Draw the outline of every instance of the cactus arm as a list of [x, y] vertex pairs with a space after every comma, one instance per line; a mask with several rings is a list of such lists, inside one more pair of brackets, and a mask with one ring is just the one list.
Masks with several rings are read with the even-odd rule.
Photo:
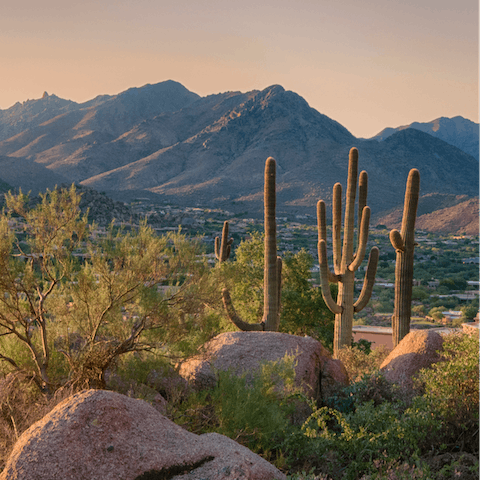
[[394, 229], [390, 231], [389, 237], [392, 245], [398, 253], [399, 252], [403, 252], [405, 248], [405, 246], [401, 235], [399, 231], [395, 229]]
[[367, 206], [363, 209], [361, 226], [360, 227], [359, 242], [357, 251], [353, 261], [348, 267], [351, 272], [356, 271], [362, 262], [365, 256], [369, 230], [370, 208]]
[[340, 183], [336, 183], [333, 188], [332, 209], [333, 218], [332, 219], [332, 233], [333, 251], [334, 271], [336, 275], [341, 274], [341, 251], [342, 247], [341, 236], [342, 225], [341, 227], [342, 214], [341, 210], [342, 206], [342, 187]]
[[318, 235], [318, 239], [327, 240], [326, 216], [326, 210], [325, 201], [321, 200], [317, 202], [317, 219]]
[[[320, 200], [317, 204], [317, 214], [318, 236], [318, 241], [323, 240], [326, 242], [327, 233], [326, 230], [326, 209], [324, 201]], [[327, 263], [328, 281], [336, 284], [339, 280], [340, 276], [333, 273], [328, 266], [328, 261]], [[340, 241], [336, 244], [340, 245]]]
[[414, 243], [414, 239], [413, 241], [416, 218], [420, 187], [420, 175], [418, 169], [412, 169], [409, 173], [406, 190], [405, 197], [404, 211], [403, 213], [401, 234], [404, 241], [407, 241], [407, 236], [411, 236], [411, 242]]
[[354, 305], [354, 312], [358, 313], [365, 307], [370, 300], [375, 279], [379, 256], [379, 251], [378, 247], [372, 247], [370, 253], [363, 285], [362, 290], [358, 299]]
[[227, 260], [229, 258], [231, 253], [231, 249], [234, 239], [232, 238], [228, 241], [226, 251], [226, 256]]
[[320, 269], [320, 275], [322, 295], [325, 302], [327, 306], [332, 313], [339, 314], [343, 311], [342, 307], [336, 303], [333, 299], [331, 295], [329, 283], [329, 271], [327, 259], [327, 254], [326, 243], [323, 239], [318, 242], [318, 250]]
[[229, 226], [228, 221], [225, 221], [223, 225], [221, 243], [219, 237], [215, 237], [215, 255], [219, 262], [219, 263], [223, 263], [229, 258], [231, 250], [231, 246], [233, 242], [233, 238], [228, 239]]
[[342, 256], [342, 270], [346, 269], [353, 259], [354, 222], [355, 201], [357, 180], [358, 164], [358, 150], [355, 148], [351, 148], [349, 155], [349, 164], [347, 182], [347, 187], [345, 211], [344, 226], [344, 232]]
[[364, 208], [367, 204], [368, 182], [368, 175], [366, 171], [361, 171], [359, 179], [359, 193], [358, 216], [357, 218], [359, 230], [360, 229], [362, 220], [362, 216], [364, 211]]
[[238, 315], [235, 310], [229, 293], [227, 288], [222, 289], [222, 295], [224, 307], [231, 322], [235, 324], [240, 330], [245, 331], [264, 331], [264, 323], [250, 324], [242, 320]]

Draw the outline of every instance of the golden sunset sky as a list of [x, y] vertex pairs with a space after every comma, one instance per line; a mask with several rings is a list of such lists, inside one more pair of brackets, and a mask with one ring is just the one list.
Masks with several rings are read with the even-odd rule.
[[81, 2], [66, 0], [17, 0], [2, 3], [0, 18], [0, 109], [7, 109], [18, 101], [41, 98], [43, 91], [81, 103], [101, 94], [115, 94], [127, 89], [172, 79], [201, 96], [229, 91], [248, 91], [278, 84], [301, 95], [313, 108], [339, 122], [357, 137], [371, 137], [386, 127], [395, 127], [416, 121], [426, 122], [442, 116], [451, 117], [460, 115], [478, 123], [478, 0], [472, 0], [183, 0], [85, 0]]

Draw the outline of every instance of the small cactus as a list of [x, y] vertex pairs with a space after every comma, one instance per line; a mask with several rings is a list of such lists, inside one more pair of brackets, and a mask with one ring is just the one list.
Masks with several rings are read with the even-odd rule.
[[394, 313], [392, 319], [393, 345], [396, 346], [410, 332], [412, 290], [413, 282], [414, 250], [415, 244], [414, 238], [415, 226], [420, 187], [420, 175], [418, 169], [412, 169], [409, 173], [406, 189], [402, 222], [401, 232], [395, 229], [391, 230], [389, 237], [392, 245], [396, 251], [395, 286]]
[[228, 221], [225, 221], [223, 225], [221, 243], [219, 237], [215, 237], [215, 255], [219, 263], [220, 264], [226, 261], [230, 257], [231, 249], [234, 239], [232, 238], [228, 239], [229, 225]]
[[224, 306], [228, 316], [233, 323], [239, 328], [244, 331], [255, 330], [278, 331], [279, 327], [280, 296], [281, 292], [281, 282], [282, 260], [277, 255], [276, 230], [276, 218], [275, 214], [276, 204], [276, 162], [271, 156], [266, 160], [265, 171], [264, 202], [265, 229], [264, 280], [264, 309], [262, 321], [259, 323], [251, 324], [244, 321], [237, 315], [233, 306], [228, 290], [225, 287], [222, 292]]
[[[334, 272], [330, 271], [327, 258], [326, 237], [326, 212], [325, 204], [321, 199], [317, 205], [318, 233], [318, 249], [322, 295], [327, 306], [335, 314], [334, 355], [336, 357], [340, 348], [351, 345], [354, 312], [359, 312], [364, 308], [370, 299], [375, 278], [379, 254], [377, 246], [372, 248], [369, 257], [367, 269], [362, 290], [358, 299], [354, 302], [354, 290], [355, 272], [359, 267], [365, 256], [370, 216], [370, 209], [366, 204], [368, 185], [368, 176], [365, 170], [361, 172], [359, 180], [359, 204], [358, 217], [359, 233], [357, 250], [354, 255], [354, 217], [358, 164], [358, 149], [352, 148], [349, 155], [349, 161], [344, 226], [343, 247], [342, 251], [341, 228], [342, 188], [340, 183], [334, 184], [332, 205], [333, 215], [332, 231], [333, 243], [333, 254]], [[330, 290], [329, 282], [339, 283], [337, 301], [333, 300]]]

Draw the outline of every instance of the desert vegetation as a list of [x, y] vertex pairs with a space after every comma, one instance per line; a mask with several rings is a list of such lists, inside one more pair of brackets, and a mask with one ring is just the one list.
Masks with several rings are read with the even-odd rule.
[[[213, 266], [207, 263], [203, 243], [180, 232], [158, 235], [145, 223], [125, 230], [114, 225], [102, 232], [79, 211], [79, 193], [73, 188], [48, 191], [37, 205], [31, 205], [25, 195], [8, 195], [0, 221], [0, 284], [3, 291], [0, 300], [0, 470], [18, 436], [64, 398], [84, 388], [107, 388], [154, 404], [159, 393], [167, 400], [166, 416], [194, 433], [217, 432], [229, 436], [265, 458], [294, 479], [344, 479], [457, 478], [478, 478], [478, 337], [457, 333], [445, 337], [442, 361], [417, 375], [413, 389], [407, 391], [386, 381], [379, 369], [388, 352], [383, 349], [370, 350], [368, 343], [342, 347], [337, 354], [349, 373], [350, 386], [341, 386], [326, 398], [312, 400], [294, 385], [294, 357], [264, 364], [258, 373], [248, 378], [219, 371], [217, 386], [199, 391], [192, 390], [177, 374], [174, 366], [215, 335], [236, 329], [225, 313], [222, 302], [222, 287], [227, 288], [238, 314], [243, 318], [260, 319], [264, 310], [264, 234], [257, 233], [236, 245], [234, 255], [227, 255], [228, 231], [217, 247], [223, 259]], [[312, 336], [333, 352], [334, 317], [323, 301], [321, 291], [309, 282], [314, 259], [306, 250], [284, 255], [278, 331]]]

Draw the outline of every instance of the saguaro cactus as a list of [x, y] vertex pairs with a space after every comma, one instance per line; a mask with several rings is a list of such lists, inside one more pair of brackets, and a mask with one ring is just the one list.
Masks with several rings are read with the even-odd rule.
[[281, 258], [277, 256], [276, 229], [276, 218], [275, 214], [276, 204], [276, 162], [271, 156], [266, 160], [265, 171], [264, 202], [265, 235], [264, 274], [264, 309], [262, 321], [259, 323], [251, 324], [244, 321], [237, 315], [233, 306], [228, 290], [225, 287], [222, 292], [224, 306], [231, 321], [239, 328], [244, 331], [253, 330], [278, 331], [279, 325], [280, 296], [281, 290], [281, 277], [282, 263]]
[[[365, 170], [361, 172], [359, 182], [359, 199], [358, 222], [359, 230], [357, 251], [354, 255], [354, 218], [358, 163], [358, 152], [356, 148], [351, 148], [349, 156], [349, 161], [343, 239], [343, 249], [342, 251], [341, 228], [342, 188], [340, 183], [336, 183], [333, 188], [333, 200], [332, 204], [333, 216], [332, 231], [334, 272], [330, 271], [327, 258], [326, 237], [326, 210], [324, 201], [320, 200], [317, 205], [318, 237], [318, 249], [322, 295], [329, 309], [335, 314], [334, 355], [336, 357], [340, 348], [351, 344], [354, 312], [359, 312], [364, 308], [370, 299], [375, 278], [379, 254], [377, 246], [371, 249], [362, 290], [358, 299], [354, 303], [354, 290], [355, 272], [359, 267], [365, 256], [370, 216], [370, 209], [366, 204], [368, 184], [368, 176]], [[339, 283], [337, 301], [333, 300], [330, 290], [329, 282]]]
[[415, 225], [420, 187], [420, 175], [418, 169], [412, 169], [409, 173], [406, 188], [401, 232], [395, 229], [391, 230], [389, 237], [392, 245], [396, 251], [395, 288], [394, 313], [392, 317], [393, 343], [395, 347], [410, 331], [412, 291], [413, 279], [414, 251], [415, 244], [414, 237]]
[[223, 263], [229, 258], [231, 251], [231, 247], [233, 243], [234, 239], [232, 238], [228, 239], [229, 225], [228, 221], [225, 221], [223, 225], [221, 243], [219, 237], [215, 237], [215, 255], [219, 263]]

